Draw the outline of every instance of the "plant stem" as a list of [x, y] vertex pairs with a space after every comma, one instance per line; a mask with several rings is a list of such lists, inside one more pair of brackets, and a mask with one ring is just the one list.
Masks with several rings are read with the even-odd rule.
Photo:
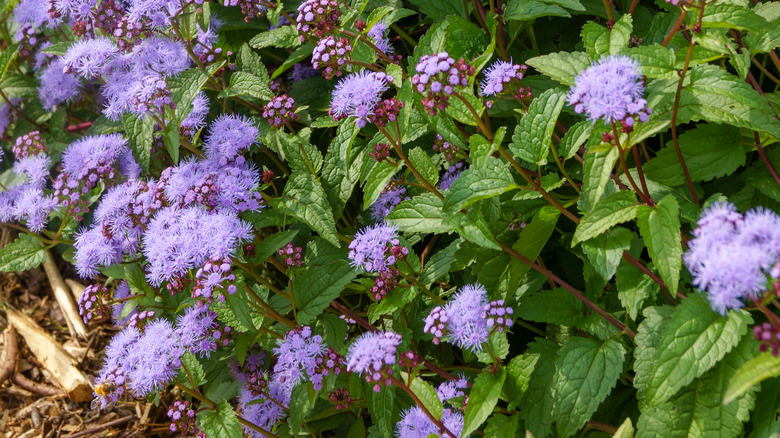
[[691, 59], [694, 46], [694, 42], [690, 42], [683, 69], [680, 75], [676, 91], [671, 120], [671, 131], [674, 148], [681, 166], [690, 192], [694, 202], [697, 206], [701, 207], [701, 205], [695, 191], [691, 178], [680, 149], [677, 132], [677, 118], [679, 107], [679, 103], [684, 81], [689, 65]]
[[761, 143], [760, 138], [758, 132], [754, 132], [755, 146], [760, 157], [762, 161], [778, 185], [780, 185], [780, 177], [775, 169], [769, 160]]
[[404, 153], [400, 145], [387, 131], [383, 126], [376, 125], [383, 134], [391, 143], [394, 149], [407, 167], [426, 188], [440, 199], [444, 201], [444, 196], [431, 184], [419, 172]]
[[266, 314], [277, 321], [282, 323], [292, 328], [297, 328], [296, 324], [280, 314], [269, 305], [263, 300], [248, 286], [244, 284], [245, 289], [251, 298], [266, 311]]

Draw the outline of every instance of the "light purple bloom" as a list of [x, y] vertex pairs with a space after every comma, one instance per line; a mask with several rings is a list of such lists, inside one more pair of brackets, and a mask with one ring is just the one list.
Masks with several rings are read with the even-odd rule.
[[[286, 417], [286, 412], [279, 404], [286, 406], [289, 404], [279, 400], [285, 398], [289, 399], [290, 395], [286, 395], [286, 386], [278, 379], [271, 379], [268, 384], [268, 392], [270, 397], [277, 401], [275, 402], [261, 395], [256, 395], [246, 388], [242, 388], [238, 401], [242, 416], [251, 422], [266, 430], [271, 430], [278, 422]], [[244, 432], [252, 438], [265, 438], [265, 435], [261, 434], [253, 429], [244, 426]], [[263, 400], [257, 403], [256, 400]]]
[[75, 73], [63, 73], [64, 65], [63, 59], [59, 57], [53, 60], [49, 66], [44, 69], [41, 75], [40, 84], [38, 88], [38, 96], [44, 108], [48, 111], [52, 111], [55, 106], [72, 101], [78, 96], [81, 90], [82, 81]]
[[51, 165], [51, 159], [45, 154], [40, 154], [18, 160], [14, 165], [14, 173], [25, 176], [31, 186], [41, 189], [45, 187], [49, 174], [49, 168]]
[[80, 40], [71, 45], [65, 54], [62, 58], [63, 64], [63, 72], [70, 73], [75, 73], [85, 78], [90, 79], [108, 73], [107, 69], [114, 56], [118, 54], [119, 49], [111, 40], [106, 37], [99, 36], [93, 39], [86, 39]]
[[386, 188], [378, 198], [371, 206], [371, 215], [374, 220], [379, 221], [383, 221], [398, 204], [403, 200], [409, 198], [405, 196], [407, 190], [402, 186], [396, 185]]
[[54, 8], [63, 16], [69, 16], [77, 20], [87, 20], [93, 17], [93, 8], [97, 5], [98, 1], [96, 0], [54, 0]]
[[392, 226], [384, 224], [375, 224], [377, 225], [367, 227], [357, 233], [354, 240], [349, 244], [349, 257], [351, 261], [351, 265], [361, 270], [362, 269], [368, 272], [382, 271], [395, 263], [395, 259], [392, 255], [387, 256], [388, 248], [388, 244], [398, 245], [399, 241], [396, 228]]
[[160, 389], [166, 385], [175, 378], [181, 365], [181, 357], [184, 351], [171, 323], [164, 319], [158, 319], [146, 325], [143, 334], [131, 348], [122, 362], [122, 366], [129, 381], [128, 388], [132, 390], [136, 396], [141, 397], [152, 391]]
[[[16, 120], [16, 115], [11, 109], [5, 102], [0, 102], [0, 137], [5, 133], [6, 129], [12, 120]], [[10, 100], [13, 105], [18, 105], [21, 100], [15, 98]]]
[[35, 28], [39, 28], [42, 26], [55, 27], [60, 23], [60, 18], [53, 18], [49, 12], [52, 6], [51, 0], [23, 0], [18, 3], [14, 10], [15, 19], [20, 24], [30, 23]]
[[767, 274], [775, 273], [780, 255], [780, 217], [771, 211], [760, 208], [747, 212], [744, 216], [738, 213], [732, 204], [722, 203], [715, 203], [704, 211], [693, 234], [695, 238], [688, 242], [688, 249], [682, 257], [694, 278], [692, 283], [701, 290], [706, 290], [713, 309], [725, 315], [729, 309], [738, 309], [743, 307], [743, 299], [756, 299], [767, 287]]
[[321, 388], [321, 376], [317, 377], [317, 368], [318, 364], [317, 359], [321, 356], [325, 349], [320, 335], [313, 335], [310, 327], [306, 326], [299, 330], [291, 330], [285, 336], [284, 340], [277, 340], [277, 346], [273, 351], [278, 357], [277, 362], [274, 368], [274, 373], [284, 373], [297, 381], [305, 379], [311, 379], [315, 385], [315, 390], [319, 385]]
[[[396, 425], [396, 436], [399, 438], [427, 438], [432, 435], [438, 437], [447, 437], [451, 436], [442, 430], [432, 422], [419, 406], [415, 406], [402, 413], [402, 418]], [[460, 412], [449, 409], [444, 409], [441, 420], [445, 428], [455, 436], [459, 437], [462, 430], [464, 420], [463, 416]]]
[[302, 63], [298, 63], [293, 66], [292, 70], [289, 75], [290, 80], [294, 83], [304, 79], [315, 77], [319, 75], [319, 72], [315, 69], [309, 66]]
[[108, 266], [122, 262], [124, 252], [122, 246], [117, 242], [109, 238], [104, 235], [101, 228], [96, 227], [88, 230], [83, 228], [76, 236], [74, 247], [77, 250], [74, 257], [75, 261], [74, 265], [80, 277], [85, 278], [91, 278], [98, 274], [98, 267]]
[[463, 377], [453, 380], [448, 380], [439, 385], [436, 390], [439, 399], [443, 404], [452, 399], [464, 396], [464, 392], [463, 390], [468, 388], [468, 379]]
[[204, 92], [200, 91], [192, 101], [192, 110], [184, 120], [180, 123], [180, 127], [184, 135], [189, 136], [194, 136], [201, 128], [205, 126], [206, 117], [209, 109], [209, 100]]
[[34, 232], [40, 232], [46, 224], [46, 220], [49, 213], [56, 208], [57, 204], [53, 197], [45, 195], [42, 188], [31, 184], [27, 185], [16, 200], [13, 211], [14, 218], [19, 221], [24, 221], [28, 228]]
[[193, 353], [199, 353], [203, 356], [208, 356], [211, 352], [216, 351], [218, 345], [215, 341], [212, 336], [213, 329], [218, 326], [217, 316], [216, 312], [210, 310], [209, 306], [197, 304], [188, 308], [184, 315], [179, 316], [177, 324], [176, 333], [180, 340], [182, 347], [189, 350]]
[[441, 191], [448, 190], [452, 185], [460, 176], [463, 170], [464, 164], [461, 162], [450, 166], [442, 177], [437, 188]]
[[393, 374], [389, 367], [393, 366], [396, 362], [397, 349], [402, 340], [401, 335], [387, 330], [387, 332], [367, 332], [361, 335], [350, 345], [346, 360], [348, 372], [357, 373], [365, 377], [367, 381], [374, 383], [374, 390], [378, 392], [382, 384], [389, 386], [391, 382], [388, 376]]
[[501, 94], [504, 90], [504, 85], [514, 79], [522, 79], [524, 70], [523, 66], [500, 60], [498, 60], [485, 70], [485, 78], [482, 83], [480, 94], [486, 96]]
[[374, 109], [379, 102], [382, 94], [388, 89], [388, 78], [383, 72], [371, 72], [364, 70], [349, 75], [340, 80], [333, 92], [330, 111], [334, 118], [356, 117], [358, 127], [364, 127], [369, 116], [373, 115]]
[[593, 122], [601, 118], [608, 123], [631, 120], [628, 124], [633, 125], [635, 115], [643, 122], [647, 121], [650, 109], [646, 107], [647, 101], [643, 98], [644, 88], [640, 66], [636, 61], [625, 55], [611, 55], [594, 62], [591, 66], [577, 75], [575, 82], [567, 97], [567, 102], [574, 107], [576, 113], [586, 113]]
[[63, 152], [62, 159], [63, 172], [69, 173], [74, 178], [81, 180], [88, 178], [96, 180], [100, 178], [113, 179], [116, 175], [114, 171], [118, 171], [127, 178], [136, 178], [140, 173], [140, 168], [133, 157], [127, 142], [119, 133], [84, 137], [70, 144], [68, 148]]
[[388, 28], [388, 25], [381, 21], [379, 21], [368, 31], [366, 35], [373, 41], [377, 48], [387, 55], [391, 55], [394, 53], [394, 49], [392, 45], [390, 45], [389, 39], [385, 37], [385, 33]]
[[150, 283], [157, 286], [164, 281], [186, 273], [190, 269], [200, 267], [210, 258], [224, 258], [232, 255], [240, 242], [251, 237], [251, 225], [239, 219], [234, 214], [223, 212], [210, 212], [198, 207], [181, 208], [167, 207], [159, 211], [151, 221], [143, 238], [144, 253], [149, 263], [147, 267], [147, 277]]
[[204, 147], [206, 154], [209, 158], [217, 158], [223, 164], [234, 161], [240, 155], [256, 143], [258, 134], [258, 129], [251, 120], [242, 116], [228, 115], [223, 115], [213, 122], [209, 129], [209, 135], [205, 142]]

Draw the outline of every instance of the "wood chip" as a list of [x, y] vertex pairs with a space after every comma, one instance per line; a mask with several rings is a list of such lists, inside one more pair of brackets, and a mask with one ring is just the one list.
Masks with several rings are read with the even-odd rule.
[[77, 402], [88, 401], [92, 399], [92, 388], [86, 377], [77, 367], [77, 361], [50, 335], [33, 320], [27, 316], [9, 307], [6, 311], [9, 320], [24, 339], [28, 347], [64, 390], [70, 399]]
[[70, 279], [65, 279], [65, 282], [70, 289], [75, 300], [78, 301], [84, 292], [86, 287], [77, 281]]
[[87, 330], [79, 313], [71, 291], [65, 283], [54, 261], [53, 254], [48, 249], [46, 252], [46, 258], [43, 264], [44, 269], [50, 283], [56, 299], [65, 317], [71, 335], [85, 339], [87, 334]]

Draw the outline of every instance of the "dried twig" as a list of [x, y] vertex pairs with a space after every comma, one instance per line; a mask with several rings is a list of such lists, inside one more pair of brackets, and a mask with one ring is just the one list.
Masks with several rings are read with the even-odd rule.
[[39, 395], [48, 396], [62, 395], [65, 393], [60, 389], [41, 383], [35, 382], [26, 378], [22, 373], [17, 371], [13, 376], [12, 379], [14, 383], [23, 389]]
[[51, 251], [46, 250], [46, 258], [43, 264], [47, 276], [51, 285], [55, 298], [59, 304], [65, 317], [71, 335], [86, 339], [87, 331], [74, 300], [69, 288], [65, 283], [55, 263]]
[[135, 416], [132, 415], [124, 417], [102, 424], [98, 425], [80, 432], [73, 434], [67, 436], [66, 438], [76, 438], [82, 436], [88, 435], [102, 430], [107, 428], [117, 426], [123, 424], [132, 420]]
[[76, 367], [77, 361], [49, 334], [32, 319], [9, 306], [6, 313], [10, 322], [25, 340], [28, 347], [44, 367], [64, 390], [72, 401], [87, 401], [92, 399], [92, 389], [84, 374]]
[[9, 324], [4, 333], [4, 353], [2, 366], [0, 368], [0, 385], [11, 375], [13, 374], [17, 360], [18, 355], [18, 351], [16, 335], [13, 326]]

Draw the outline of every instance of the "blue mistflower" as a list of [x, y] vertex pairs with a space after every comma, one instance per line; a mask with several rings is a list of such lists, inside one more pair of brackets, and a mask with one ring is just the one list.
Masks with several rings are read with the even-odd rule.
[[408, 199], [406, 196], [406, 188], [396, 185], [396, 186], [388, 186], [371, 206], [371, 215], [374, 220], [379, 221], [383, 221], [398, 204], [403, 200]]
[[645, 107], [647, 103], [643, 96], [644, 90], [643, 79], [640, 66], [636, 61], [625, 55], [612, 55], [601, 59], [577, 75], [575, 82], [567, 97], [567, 102], [572, 105], [577, 113], [584, 113], [593, 121], [601, 119], [608, 123], [615, 123], [622, 122], [628, 127], [633, 126], [635, 122], [634, 117], [638, 117], [639, 121], [646, 122], [651, 110]]
[[330, 113], [336, 119], [351, 117], [356, 117], [358, 127], [364, 127], [369, 116], [373, 115], [375, 108], [379, 102], [382, 94], [388, 89], [388, 82], [393, 79], [387, 77], [385, 73], [379, 72], [371, 72], [364, 70], [357, 73], [350, 74], [339, 81], [332, 94]]
[[380, 50], [387, 55], [392, 55], [394, 52], [394, 47], [389, 43], [389, 38], [385, 37], [385, 33], [388, 28], [387, 24], [381, 21], [379, 21], [367, 32], [366, 36], [373, 40], [376, 47]]
[[508, 83], [513, 79], [522, 79], [526, 68], [524, 65], [517, 65], [507, 61], [498, 60], [485, 70], [485, 78], [482, 83], [480, 94], [484, 96], [489, 96], [499, 94], [504, 91], [504, 84]]
[[178, 374], [178, 370], [181, 366], [181, 357], [184, 351], [171, 323], [164, 319], [158, 319], [146, 325], [143, 334], [131, 348], [124, 360], [123, 368], [129, 381], [128, 388], [132, 390], [136, 396], [144, 396], [150, 392], [160, 389], [169, 383]]
[[95, 37], [97, 38], [79, 40], [70, 46], [62, 59], [64, 64], [63, 71], [67, 73], [75, 73], [85, 78], [90, 79], [108, 73], [108, 68], [115, 55], [119, 52], [119, 48], [112, 41], [106, 37]]
[[693, 233], [695, 237], [688, 244], [688, 251], [683, 255], [683, 259], [694, 278], [693, 284], [702, 290], [706, 290], [713, 309], [725, 315], [729, 309], [738, 309], [743, 307], [743, 299], [756, 299], [767, 287], [767, 274], [774, 278], [780, 277], [780, 216], [769, 210], [758, 208], [741, 215], [731, 203], [715, 203], [706, 209], [702, 214]]
[[[311, 327], [304, 327], [299, 330], [292, 330], [286, 334], [283, 341], [277, 339], [277, 346], [273, 351], [278, 357], [276, 365], [274, 367], [274, 372], [279, 373], [285, 373], [294, 379], [299, 380], [307, 378], [314, 380], [317, 373], [318, 359], [324, 351], [324, 347], [321, 335], [312, 335]], [[321, 383], [321, 377], [315, 380]], [[315, 390], [318, 386], [322, 386], [315, 383]]]
[[[396, 436], [399, 438], [428, 438], [432, 435], [438, 437], [451, 437], [432, 422], [419, 406], [415, 406], [401, 413], [402, 417], [396, 425]], [[455, 436], [460, 437], [464, 421], [463, 413], [450, 409], [444, 409], [441, 420], [445, 428]]]
[[388, 245], [398, 246], [400, 242], [398, 238], [396, 227], [384, 224], [376, 224], [376, 225], [365, 228], [357, 233], [354, 240], [349, 245], [349, 256], [352, 266], [370, 272], [383, 271], [395, 263], [396, 259], [394, 255], [387, 255], [388, 251]]
[[216, 158], [223, 164], [234, 161], [238, 156], [249, 149], [252, 145], [256, 143], [258, 135], [258, 129], [250, 119], [241, 116], [229, 115], [223, 115], [213, 122], [209, 129], [209, 135], [206, 140], [204, 147], [206, 154], [209, 158]]
[[50, 112], [54, 106], [68, 102], [76, 98], [79, 94], [81, 90], [81, 80], [75, 73], [63, 73], [64, 64], [61, 58], [57, 58], [47, 67], [42, 71], [40, 85], [38, 89], [38, 95], [44, 108]]
[[377, 393], [383, 384], [387, 387], [392, 383], [388, 376], [393, 375], [389, 367], [395, 364], [397, 349], [402, 339], [401, 335], [387, 330], [387, 332], [368, 332], [361, 335], [350, 345], [347, 357], [347, 371], [364, 376], [369, 383], [375, 383], [373, 388]]

